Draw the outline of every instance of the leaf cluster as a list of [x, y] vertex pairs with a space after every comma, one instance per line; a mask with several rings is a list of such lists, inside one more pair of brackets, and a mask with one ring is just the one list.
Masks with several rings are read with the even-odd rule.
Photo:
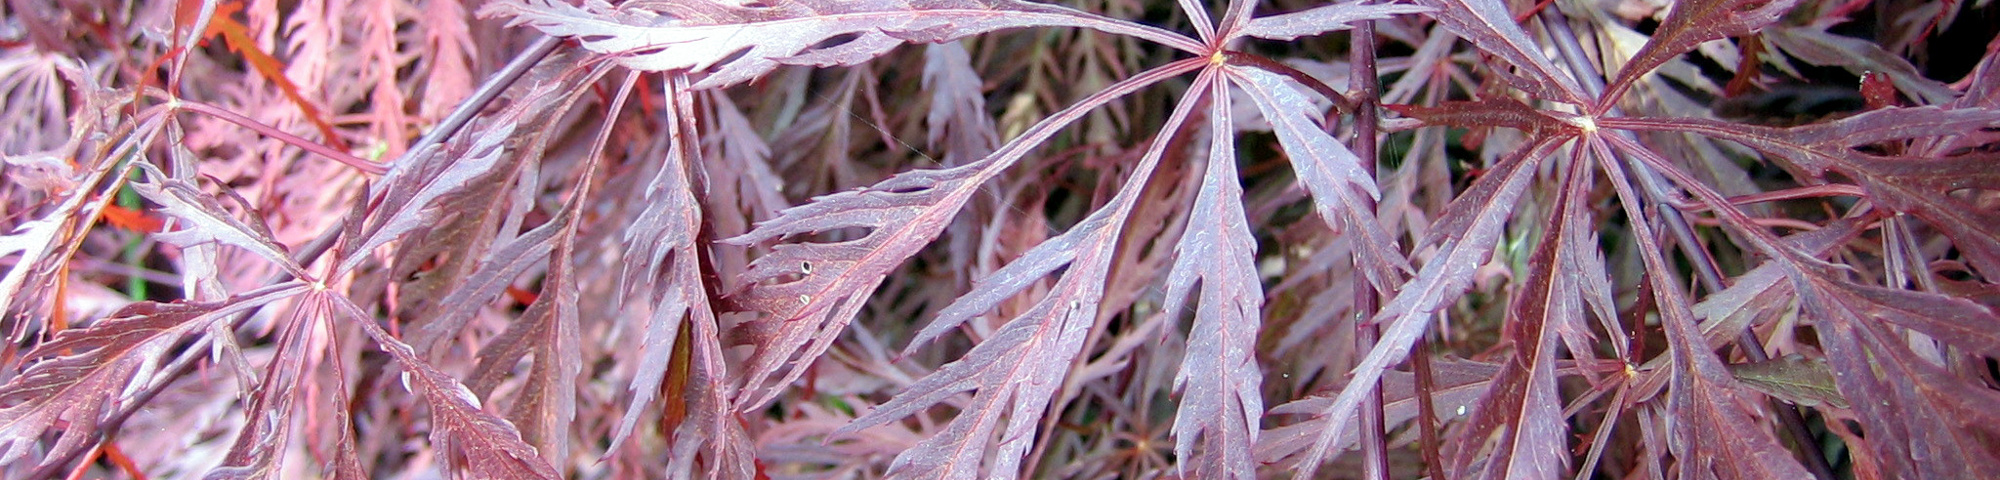
[[1361, 0], [1357, 1], [571, 0], [64, 0], [0, 5], [0, 267], [0, 477], [11, 478], [1372, 478], [1988, 478], [2000, 476], [2000, 102], [2000, 6], [1987, 2]]

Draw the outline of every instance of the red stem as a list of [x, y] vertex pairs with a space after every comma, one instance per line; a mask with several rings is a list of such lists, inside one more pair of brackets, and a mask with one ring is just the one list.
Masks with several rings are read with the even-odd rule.
[[[1350, 57], [1352, 68], [1350, 83], [1354, 90], [1355, 136], [1351, 148], [1370, 177], [1375, 176], [1378, 159], [1377, 133], [1379, 98], [1379, 80], [1377, 76], [1375, 28], [1372, 20], [1357, 23], [1352, 34]], [[1382, 385], [1379, 378], [1373, 384], [1360, 387], [1372, 389], [1372, 394], [1362, 402], [1360, 413], [1360, 443], [1364, 458], [1364, 479], [1385, 480], [1391, 477], [1387, 455], [1387, 436]], [[1359, 282], [1355, 289], [1354, 311], [1357, 315], [1357, 342], [1360, 353], [1375, 349], [1380, 327], [1371, 321], [1380, 303], [1380, 294], [1366, 282]], [[1371, 210], [1376, 209], [1375, 201], [1365, 199], [1356, 208]]]
[[372, 175], [381, 175], [387, 172], [387, 168], [379, 164], [304, 138], [265, 124], [232, 111], [197, 101], [182, 99], [169, 99], [179, 105], [176, 109], [203, 113], [256, 131], [307, 151], [324, 156]]

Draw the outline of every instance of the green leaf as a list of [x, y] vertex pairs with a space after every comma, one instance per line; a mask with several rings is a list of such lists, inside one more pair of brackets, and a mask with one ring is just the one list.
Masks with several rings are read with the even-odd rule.
[[1837, 389], [1833, 375], [1824, 359], [1808, 358], [1798, 354], [1790, 354], [1785, 356], [1758, 362], [1728, 365], [1733, 377], [1746, 385], [1763, 393], [1803, 406], [1829, 405], [1838, 408], [1848, 408], [1848, 403]]

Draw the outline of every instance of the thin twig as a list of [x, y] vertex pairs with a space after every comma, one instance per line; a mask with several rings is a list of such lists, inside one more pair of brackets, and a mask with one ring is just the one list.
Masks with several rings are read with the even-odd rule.
[[[1355, 26], [1350, 44], [1351, 86], [1355, 91], [1353, 96], [1355, 117], [1353, 151], [1361, 161], [1363, 169], [1371, 178], [1375, 176], [1378, 159], [1377, 133], [1379, 98], [1379, 80], [1376, 69], [1376, 41], [1373, 21], [1362, 21]], [[1364, 477], [1373, 480], [1387, 480], [1390, 476], [1387, 454], [1387, 435], [1382, 384], [1378, 376], [1373, 385], [1361, 386], [1373, 391], [1360, 407], [1360, 439], [1364, 460]], [[1356, 285], [1354, 306], [1358, 330], [1356, 336], [1359, 351], [1366, 352], [1374, 349], [1380, 334], [1379, 326], [1371, 321], [1379, 306], [1381, 293], [1363, 282]], [[1376, 208], [1375, 201], [1364, 197], [1356, 208], [1372, 211]]]
[[1430, 355], [1430, 335], [1420, 336], [1412, 351], [1411, 358], [1416, 377], [1416, 390], [1414, 394], [1418, 401], [1419, 411], [1417, 419], [1420, 438], [1421, 452], [1427, 466], [1426, 470], [1432, 479], [1445, 479], [1443, 463], [1440, 451], [1441, 442], [1437, 424], [1433, 394], [1435, 385]]
[[371, 175], [382, 175], [388, 170], [382, 165], [339, 150], [327, 145], [298, 136], [255, 120], [230, 110], [193, 100], [175, 98], [168, 101], [179, 109], [205, 114], [248, 128], [283, 142], [348, 165]]

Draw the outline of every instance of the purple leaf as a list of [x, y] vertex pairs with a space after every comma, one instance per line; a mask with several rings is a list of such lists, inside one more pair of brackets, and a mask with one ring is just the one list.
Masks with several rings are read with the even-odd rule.
[[1460, 436], [1453, 467], [1461, 472], [1473, 462], [1474, 456], [1493, 428], [1506, 427], [1486, 462], [1484, 478], [1556, 478], [1565, 476], [1569, 464], [1565, 417], [1560, 410], [1564, 401], [1556, 387], [1557, 331], [1585, 329], [1581, 281], [1589, 275], [1604, 276], [1602, 271], [1584, 273], [1580, 264], [1596, 254], [1596, 245], [1581, 246], [1575, 243], [1593, 238], [1586, 235], [1595, 223], [1590, 221], [1589, 186], [1593, 183], [1588, 162], [1580, 155], [1571, 157], [1560, 183], [1554, 209], [1548, 222], [1550, 229], [1528, 261], [1530, 271], [1513, 301], [1503, 330], [1515, 346], [1514, 360], [1506, 363], [1470, 423], [1477, 429]]
[[[1663, 250], [1652, 234], [1633, 235], [1644, 264], [1652, 274], [1647, 275], [1667, 335], [1672, 363], [1670, 375], [1669, 410], [1677, 417], [1668, 446], [1690, 475], [1720, 475], [1736, 478], [1790, 479], [1808, 478], [1812, 475], [1746, 413], [1735, 381], [1700, 334], [1688, 302], [1671, 272], [1673, 267], [1663, 258]], [[1655, 232], [1641, 206], [1640, 194], [1634, 191], [1622, 165], [1611, 156], [1609, 147], [1595, 135], [1586, 135], [1598, 163], [1617, 190], [1622, 205], [1636, 232]]]
[[[666, 94], [674, 101], [666, 109], [668, 135], [662, 135], [656, 148], [666, 158], [646, 190], [647, 206], [625, 233], [625, 242], [631, 247], [621, 283], [627, 303], [651, 305], [638, 354], [641, 365], [628, 387], [633, 397], [612, 436], [614, 452], [630, 438], [642, 414], [662, 390], [662, 384], [673, 365], [676, 349], [693, 352], [686, 371], [704, 381], [689, 383], [695, 387], [669, 402], [688, 402], [690, 417], [673, 432], [672, 464], [683, 470], [678, 474], [691, 475], [697, 453], [705, 454], [709, 477], [747, 477], [755, 474], [750, 443], [732, 413], [730, 399], [736, 392], [727, 377], [717, 319], [703, 270], [703, 248], [695, 241], [705, 213], [696, 197], [690, 174], [702, 160], [694, 146], [694, 98], [684, 75], [672, 75]], [[685, 339], [693, 345], [677, 345]]]
[[[90, 225], [76, 225], [75, 218], [96, 218], [112, 197], [108, 191], [97, 193], [87, 190], [78, 190], [62, 197], [55, 207], [38, 218], [17, 224], [10, 230], [0, 229], [0, 259], [15, 257], [4, 274], [0, 276], [0, 327], [8, 327], [17, 322], [18, 310], [36, 308], [32, 301], [27, 305], [16, 304], [25, 288], [35, 284], [39, 288], [54, 281], [44, 281], [57, 270], [53, 260], [67, 257], [74, 247], [65, 246], [71, 238], [80, 237], [82, 233], [73, 231]], [[104, 184], [111, 175], [126, 176], [135, 162], [125, 162], [126, 168], [114, 168], [119, 162], [105, 161], [78, 183], [84, 185]], [[150, 134], [136, 135], [117, 146], [121, 150], [152, 141], [156, 135]], [[15, 166], [11, 159], [3, 164], [9, 171], [9, 183], [17, 181], [13, 176], [25, 175], [24, 168]], [[9, 340], [19, 343], [25, 331], [17, 327]], [[158, 122], [154, 122], [149, 129], [142, 130], [156, 133], [160, 130]], [[26, 295], [33, 299], [43, 295]], [[37, 282], [29, 282], [32, 276]]]
[[547, 480], [560, 478], [560, 474], [538, 454], [536, 448], [526, 443], [514, 425], [481, 408], [481, 400], [457, 380], [435, 368], [416, 354], [412, 348], [381, 328], [374, 319], [349, 300], [326, 291], [309, 293], [332, 303], [351, 321], [357, 324], [403, 367], [402, 380], [405, 388], [423, 399], [431, 414], [431, 442], [454, 476], [504, 480], [527, 479]]
[[[369, 192], [368, 201], [362, 206], [366, 221], [355, 220], [348, 228], [349, 241], [341, 246], [338, 271], [350, 271], [369, 259], [375, 249], [413, 234], [443, 228], [461, 228], [472, 221], [461, 220], [441, 227], [442, 221], [461, 217], [444, 215], [484, 204], [483, 195], [495, 195], [514, 178], [515, 168], [528, 156], [540, 157], [541, 144], [524, 149], [517, 132], [532, 137], [548, 134], [557, 123], [550, 119], [557, 107], [569, 104], [588, 85], [607, 72], [606, 68], [593, 68], [581, 74], [538, 78], [517, 102], [489, 118], [467, 138], [462, 138], [408, 153]], [[426, 248], [440, 248], [464, 256], [465, 244], [433, 238], [423, 238], [413, 243]], [[421, 253], [418, 248], [397, 252], [406, 256]], [[445, 245], [425, 245], [426, 240]]]
[[1950, 103], [1956, 95], [1948, 86], [1925, 77], [1908, 61], [1871, 41], [1834, 34], [1819, 29], [1803, 27], [1769, 28], [1762, 37], [1778, 49], [1810, 64], [1822, 66], [1841, 66], [1857, 76], [1878, 73], [1889, 75], [1897, 88], [1910, 98], [1921, 99], [1923, 104], [1941, 105]]
[[944, 160], [947, 165], [957, 165], [988, 154], [1000, 143], [999, 134], [991, 117], [987, 114], [983, 83], [977, 70], [973, 68], [969, 54], [960, 42], [934, 44], [925, 48], [923, 79], [924, 88], [931, 91], [931, 106], [927, 113], [925, 124], [929, 127], [928, 144], [933, 148], [944, 148], [947, 156]]
[[1983, 57], [1962, 82], [1968, 86], [1964, 94], [1949, 105], [1961, 108], [1983, 107], [1988, 108], [2000, 108], [2000, 55], [1989, 55]]
[[1317, 7], [1295, 12], [1252, 18], [1238, 35], [1272, 40], [1289, 41], [1302, 37], [1314, 36], [1334, 31], [1350, 29], [1353, 23], [1364, 21], [1387, 19], [1399, 15], [1432, 12], [1432, 7], [1388, 3], [1370, 4], [1359, 2], [1347, 2]]
[[[1204, 59], [1188, 59], [1151, 70], [1107, 88], [1048, 118], [980, 161], [942, 170], [921, 170], [903, 173], [866, 188], [819, 197], [812, 202], [789, 209], [749, 233], [724, 242], [743, 244], [790, 236], [850, 228], [869, 229], [861, 238], [829, 243], [780, 244], [754, 262], [740, 281], [746, 285], [729, 297], [733, 309], [758, 311], [767, 315], [752, 321], [763, 325], [768, 337], [755, 339], [759, 350], [748, 367], [738, 407], [746, 411], [763, 405], [804, 372], [803, 366], [820, 356], [861, 308], [863, 297], [873, 292], [891, 270], [938, 236], [948, 222], [981, 185], [1027, 154], [1030, 149], [1096, 107], [1143, 87], [1205, 65]], [[916, 347], [950, 326], [934, 324], [911, 343]], [[791, 368], [776, 385], [766, 385], [767, 378], [791, 364]], [[995, 303], [1015, 290], [991, 294]]]
[[1615, 104], [1618, 96], [1632, 85], [1642, 75], [1704, 42], [1729, 37], [1743, 36], [1768, 26], [1792, 9], [1799, 0], [1685, 0], [1673, 4], [1670, 11], [1645, 45], [1626, 62], [1600, 101], [1605, 106]]
[[1866, 320], [1867, 302], [1835, 289], [1827, 289], [1828, 279], [1815, 278], [1816, 287], [1799, 298], [1809, 314], [1828, 325], [1819, 329], [1841, 394], [1848, 399], [1868, 436], [1867, 449], [1855, 453], [1870, 456], [1886, 478], [1988, 478], [2000, 473], [2000, 455], [1996, 455], [1992, 440], [2000, 433], [2000, 417], [1990, 407], [2000, 400], [2000, 394], [1946, 371], [1910, 351], [1905, 338]]
[[1501, 227], [1546, 155], [1557, 146], [1558, 142], [1546, 141], [1522, 150], [1497, 165], [1450, 205], [1431, 231], [1438, 242], [1439, 253], [1419, 270], [1414, 278], [1395, 290], [1397, 294], [1369, 321], [1387, 325], [1373, 350], [1353, 370], [1347, 386], [1320, 415], [1332, 419], [1330, 425], [1322, 430], [1300, 465], [1304, 476], [1310, 477], [1331, 452], [1334, 440], [1349, 434], [1347, 430], [1363, 397], [1370, 393], [1372, 385], [1395, 363], [1400, 361], [1426, 329], [1438, 310], [1468, 287], [1475, 269], [1487, 260], [1497, 242]]
[[612, 55], [626, 67], [648, 71], [711, 72], [692, 86], [697, 89], [725, 87], [760, 77], [780, 65], [849, 66], [877, 57], [904, 43], [938, 43], [1001, 29], [1046, 26], [1080, 27], [1136, 37], [1189, 52], [1201, 51], [1200, 43], [1176, 33], [1053, 5], [1011, 0], [941, 0], [915, 4], [894, 0], [788, 0], [739, 5], [698, 0], [665, 0], [646, 3], [647, 10], [615, 8], [599, 0], [591, 0], [581, 7], [555, 0], [516, 0], [492, 4], [481, 11], [484, 16], [510, 16], [510, 26], [526, 24], [553, 36], [576, 38], [592, 51]]
[[497, 297], [523, 273], [541, 260], [545, 260], [554, 248], [554, 239], [565, 226], [565, 222], [552, 221], [513, 238], [505, 244], [491, 250], [486, 257], [479, 260], [476, 269], [437, 303], [445, 307], [422, 313], [425, 317], [412, 332], [410, 344], [420, 352], [432, 352], [440, 345], [440, 341], [458, 334], [472, 318], [479, 314], [485, 305]]
[[[1719, 346], [1733, 339], [1756, 318], [1767, 318], [1792, 310], [1790, 297], [1795, 292], [1792, 283], [1786, 280], [1792, 272], [1789, 264], [1772, 262], [1760, 266], [1733, 279], [1729, 287], [1720, 292], [1711, 293], [1690, 308], [1699, 320], [1704, 334], [1711, 346]], [[1795, 234], [1784, 239], [1793, 248], [1812, 256], [1820, 256], [1860, 234], [1865, 218], [1855, 218], [1840, 221], [1821, 229]]]
[[550, 456], [551, 463], [562, 461], [569, 450], [568, 427], [576, 417], [576, 382], [581, 370], [580, 336], [578, 330], [578, 291], [573, 279], [573, 226], [576, 204], [572, 203], [554, 220], [537, 229], [561, 230], [561, 238], [553, 256], [544, 250], [540, 255], [548, 264], [548, 272], [539, 295], [500, 336], [484, 346], [478, 353], [478, 363], [470, 377], [468, 388], [480, 397], [487, 398], [502, 375], [512, 370], [525, 355], [533, 355], [533, 361], [525, 382], [516, 393], [508, 418], [520, 427], [523, 440]]
[[1255, 68], [1228, 66], [1224, 70], [1231, 80], [1249, 94], [1272, 127], [1306, 190], [1312, 193], [1317, 212], [1336, 232], [1358, 234], [1355, 244], [1356, 264], [1379, 290], [1386, 291], [1402, 272], [1410, 270], [1393, 241], [1383, 230], [1369, 204], [1380, 196], [1374, 181], [1363, 168], [1364, 159], [1359, 158], [1325, 131], [1313, 118], [1318, 112], [1310, 112], [1312, 105], [1303, 95], [1284, 81], [1285, 77]]
[[297, 281], [250, 291], [219, 303], [136, 303], [86, 327], [64, 330], [25, 354], [25, 358], [38, 359], [0, 388], [0, 464], [10, 464], [34, 449], [33, 443], [59, 422], [67, 422], [54, 444], [41, 451], [44, 459], [63, 459], [102, 435], [97, 426], [115, 412], [138, 406], [124, 404], [127, 393], [167, 379], [156, 377], [160, 368], [175, 357], [199, 350], [191, 349], [176, 353], [176, 343], [205, 333], [218, 322], [303, 291], [308, 287]]
[[1831, 168], [1846, 174], [1855, 173], [1852, 148], [1888, 141], [1934, 136], [1941, 132], [1962, 133], [2000, 124], [2000, 111], [1984, 109], [1943, 109], [1935, 107], [1918, 107], [1875, 110], [1839, 120], [1783, 129], [1702, 119], [1602, 118], [1597, 122], [1601, 127], [1646, 131], [1670, 131], [1694, 133], [1730, 140], [1768, 154], [1813, 176], [1820, 176]]
[[[891, 466], [888, 477], [933, 479], [1016, 478], [1020, 473], [1020, 462], [1035, 439], [1041, 418], [1093, 328], [1121, 231], [1136, 204], [1141, 190], [1168, 147], [1170, 138], [1156, 138], [1131, 177], [1111, 202], [1065, 233], [1038, 246], [976, 284], [973, 292], [957, 299], [912, 341], [912, 349], [950, 328], [988, 310], [1001, 299], [1067, 265], [1051, 292], [960, 358], [912, 384], [889, 401], [834, 432], [836, 437], [909, 416], [967, 390], [979, 389], [971, 404], [940, 432], [898, 456]], [[1186, 121], [1203, 95], [1196, 93], [1183, 97], [1161, 131], [1174, 132]], [[1205, 92], [1216, 79], [1211, 68], [1197, 77], [1191, 92]], [[1009, 420], [994, 454], [987, 456], [987, 447], [1004, 414]]]
[[[715, 92], [707, 96], [714, 113], [714, 132], [707, 137], [709, 152], [719, 153], [718, 157], [740, 167], [718, 172], [711, 170], [710, 175], [719, 179], [734, 176], [739, 179], [734, 186], [745, 214], [754, 219], [766, 217], [791, 206], [780, 193], [783, 183], [770, 165], [771, 153], [770, 148], [750, 121], [726, 95]], [[713, 188], [726, 188], [718, 181]], [[735, 231], [748, 231], [744, 228]]]
[[[933, 149], [944, 149], [942, 164], [949, 166], [962, 165], [990, 154], [1001, 142], [994, 120], [987, 112], [984, 83], [962, 41], [926, 46], [924, 56], [923, 85], [933, 93], [924, 123], [929, 129], [927, 144]], [[973, 214], [956, 216], [943, 235], [949, 243], [948, 250], [952, 256], [959, 258], [976, 258], [982, 242], [979, 227], [987, 213], [998, 208], [975, 199], [972, 204]], [[958, 269], [957, 281], [968, 284], [972, 276], [991, 269], [987, 267], [977, 272], [972, 269]]]
[[[13, 302], [21, 296], [20, 292], [27, 286], [30, 274], [37, 273], [36, 265], [42, 262], [52, 250], [56, 250], [59, 233], [68, 233], [67, 211], [81, 205], [80, 201], [64, 202], [63, 207], [42, 218], [25, 222], [15, 227], [13, 231], [0, 236], [0, 258], [19, 256], [13, 259], [13, 264], [0, 278], [0, 315], [7, 315], [10, 319], [4, 325], [11, 325], [16, 306]], [[85, 195], [74, 195], [78, 200]], [[33, 306], [21, 306], [29, 309]]]
[[2000, 190], [2000, 170], [1992, 167], [2000, 164], [2000, 152], [1973, 152], [1962, 155], [1945, 157], [1891, 157], [1857, 156], [1866, 170], [1876, 177], [1908, 189], [1950, 193], [1965, 189]]
[[[298, 301], [277, 342], [277, 349], [261, 383], [246, 404], [247, 421], [220, 465], [204, 476], [204, 480], [247, 479], [273, 478], [282, 471], [282, 457], [292, 436], [293, 417], [299, 388], [305, 381], [321, 352], [313, 352], [320, 342], [326, 342], [321, 329], [331, 327], [331, 305], [320, 295], [306, 295]], [[351, 428], [344, 422], [338, 422], [339, 428]]]
[[775, 325], [770, 338], [758, 340], [759, 352], [752, 358], [740, 405], [747, 409], [757, 408], [805, 370], [793, 367], [777, 386], [766, 387], [763, 382], [803, 351], [802, 363], [816, 358], [861, 308], [863, 298], [872, 292], [890, 270], [935, 238], [982, 181], [989, 178], [1006, 163], [981, 162], [943, 170], [923, 170], [902, 174], [866, 189], [819, 197], [810, 203], [789, 209], [744, 236], [728, 240], [733, 243], [749, 243], [787, 235], [855, 227], [871, 228], [862, 238], [831, 243], [780, 244], [751, 264], [742, 281], [757, 282], [730, 296], [731, 309], [760, 311], [771, 315], [754, 321]]
[[1534, 108], [1508, 97], [1498, 97], [1472, 101], [1444, 102], [1434, 106], [1410, 105], [1390, 105], [1386, 107], [1404, 116], [1420, 120], [1429, 125], [1471, 128], [1504, 127], [1522, 131], [1532, 136], [1574, 135], [1581, 131], [1575, 125], [1555, 117], [1558, 113]]
[[1469, 41], [1482, 52], [1518, 69], [1519, 73], [1510, 73], [1500, 66], [1493, 69], [1503, 80], [1539, 99], [1585, 106], [1587, 97], [1574, 79], [1556, 67], [1541, 53], [1541, 49], [1513, 19], [1505, 5], [1498, 0], [1417, 0], [1417, 4], [1435, 9], [1432, 16], [1440, 26]]
[[238, 247], [278, 265], [292, 275], [306, 277], [304, 270], [293, 261], [283, 247], [270, 238], [269, 232], [222, 213], [228, 211], [212, 197], [199, 191], [189, 182], [168, 178], [150, 163], [138, 162], [139, 166], [151, 181], [131, 183], [132, 188], [147, 199], [159, 204], [165, 214], [181, 220], [185, 229], [162, 233], [156, 235], [161, 241], [185, 248], [203, 244], [220, 244]]
[[[1208, 12], [1208, 8], [1195, 0], [1177, 0], [1177, 4], [1183, 14], [1187, 15], [1192, 25], [1197, 31], [1199, 39], [1204, 43], [1213, 43], [1217, 26]], [[1231, 2], [1232, 6], [1247, 2]]]
[[[1441, 361], [1436, 364], [1436, 378], [1431, 394], [1439, 420], [1447, 420], [1468, 415], [1472, 408], [1492, 386], [1501, 369], [1501, 365], [1464, 361]], [[1332, 422], [1328, 417], [1317, 417], [1264, 432], [1257, 447], [1257, 458], [1266, 463], [1275, 463], [1309, 448]], [[1392, 428], [1419, 416], [1419, 408], [1414, 374], [1388, 370], [1383, 376], [1385, 426]], [[1274, 407], [1268, 412], [1273, 415], [1315, 415], [1335, 403], [1335, 397], [1314, 395]], [[1358, 436], [1350, 430], [1343, 433], [1333, 446], [1343, 449], [1349, 448]]]
[[[2000, 231], [1982, 226], [2000, 223], [2000, 215], [1964, 204], [1949, 194], [1952, 190], [1980, 186], [1991, 181], [1990, 172], [1981, 168], [1979, 156], [1956, 159], [1887, 159], [1857, 152], [1853, 148], [1898, 140], [1936, 136], [1939, 132], [1962, 133], [2000, 125], [2000, 112], [1987, 109], [1943, 109], [1930, 107], [1877, 110], [1835, 121], [1783, 129], [1695, 119], [1602, 119], [1608, 128], [1679, 131], [1703, 134], [1742, 143], [1813, 177], [1824, 177], [1829, 170], [1853, 179], [1866, 189], [1871, 199], [1893, 210], [1921, 218], [1950, 237], [1974, 265], [1985, 271], [2000, 271]], [[1940, 181], [1940, 177], [1959, 176], [1959, 181]]]
[[2000, 357], [2000, 327], [2000, 319], [1991, 308], [1962, 298], [1935, 293], [1893, 289], [1863, 285], [1840, 281], [1824, 286], [1827, 295], [1836, 295], [1845, 306], [1859, 316], [1881, 320], [1922, 333], [1930, 337], [1965, 349], [1969, 352], [1996, 357]]
[[[1870, 199], [1893, 211], [1900, 212], [1922, 219], [1948, 237], [1969, 262], [1983, 272], [2000, 272], [2000, 229], [1992, 228], [2000, 223], [2000, 213], [1968, 202], [1951, 194], [1957, 188], [1928, 188], [1920, 178], [1915, 182], [1906, 183], [1903, 178], [1893, 175], [1882, 175], [1875, 165], [1867, 165], [1856, 170], [1864, 171], [1856, 178], [1866, 190]], [[1977, 175], [1968, 175], [1961, 180], [1975, 180]]]
[[[370, 257], [367, 253], [418, 229], [435, 224], [440, 213], [435, 204], [446, 194], [466, 188], [468, 184], [495, 171], [506, 153], [504, 147], [519, 124], [516, 119], [498, 121], [471, 140], [466, 152], [454, 159], [439, 159], [447, 153], [441, 148], [412, 154], [410, 158], [423, 160], [396, 164], [384, 179], [387, 187], [377, 194], [382, 200], [382, 209], [369, 217], [382, 219], [372, 223], [365, 237], [358, 244], [344, 250], [355, 254], [346, 255], [338, 271], [352, 270]], [[433, 175], [423, 170], [438, 169]]]
[[1207, 167], [1187, 227], [1175, 249], [1175, 262], [1168, 276], [1164, 311], [1173, 319], [1184, 309], [1190, 289], [1198, 282], [1201, 286], [1201, 298], [1180, 369], [1173, 382], [1182, 399], [1174, 424], [1175, 452], [1182, 475], [1197, 478], [1255, 478], [1255, 466], [1250, 449], [1256, 442], [1263, 406], [1260, 388], [1262, 372], [1255, 360], [1263, 294], [1255, 265], [1257, 243], [1247, 224], [1241, 198], [1230, 109], [1229, 83], [1226, 79], [1214, 82], [1208, 94], [1213, 99]]

